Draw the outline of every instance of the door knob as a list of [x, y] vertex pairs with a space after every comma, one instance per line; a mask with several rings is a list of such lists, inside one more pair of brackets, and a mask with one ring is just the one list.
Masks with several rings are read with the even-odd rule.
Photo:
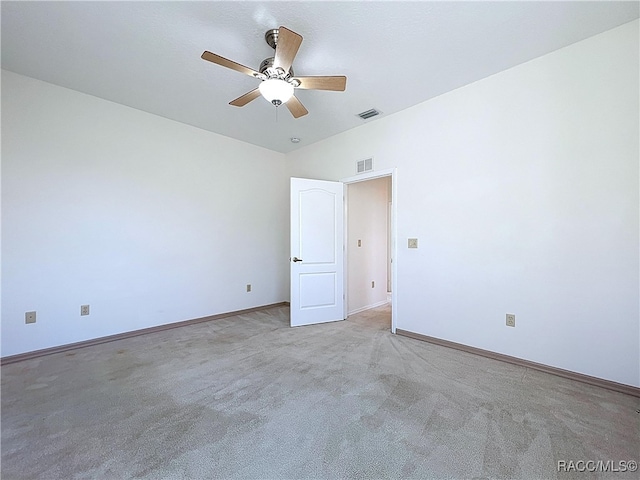
[[293, 257], [293, 262], [299, 262], [303, 261], [303, 260], [296, 257]]

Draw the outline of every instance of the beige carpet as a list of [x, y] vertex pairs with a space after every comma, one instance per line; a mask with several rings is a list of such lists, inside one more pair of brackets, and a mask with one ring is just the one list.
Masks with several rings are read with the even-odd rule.
[[637, 472], [558, 472], [558, 462], [640, 460], [640, 399], [496, 361], [390, 334], [390, 318], [388, 306], [360, 313], [347, 321], [292, 329], [288, 325], [288, 308], [280, 307], [67, 352], [2, 367], [2, 480], [18, 479], [341, 478], [535, 478], [582, 479], [595, 478], [638, 479]]

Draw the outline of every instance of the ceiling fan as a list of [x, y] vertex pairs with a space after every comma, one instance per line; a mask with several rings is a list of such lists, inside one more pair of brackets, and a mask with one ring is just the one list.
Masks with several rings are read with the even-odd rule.
[[275, 49], [275, 56], [264, 59], [257, 71], [208, 51], [204, 51], [201, 57], [203, 59], [259, 79], [261, 82], [257, 88], [231, 101], [230, 105], [241, 107], [247, 104], [261, 95], [267, 100], [277, 107], [284, 103], [294, 117], [298, 118], [307, 114], [307, 110], [293, 93], [295, 88], [314, 90], [344, 91], [346, 87], [346, 76], [295, 76], [292, 66], [293, 61], [303, 40], [302, 36], [282, 26], [278, 29], [268, 30], [265, 34], [265, 39], [268, 45]]

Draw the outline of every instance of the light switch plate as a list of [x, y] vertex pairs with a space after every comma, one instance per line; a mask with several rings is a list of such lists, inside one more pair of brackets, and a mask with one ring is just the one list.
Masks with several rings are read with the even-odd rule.
[[408, 241], [408, 248], [418, 248], [418, 239], [416, 238], [409, 238]]

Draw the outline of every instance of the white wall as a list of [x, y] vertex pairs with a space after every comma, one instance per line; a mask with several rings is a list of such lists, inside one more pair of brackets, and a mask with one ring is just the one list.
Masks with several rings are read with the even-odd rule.
[[348, 275], [348, 310], [350, 314], [387, 302], [388, 209], [390, 177], [384, 177], [348, 185], [347, 205], [348, 225], [347, 263]]
[[[353, 175], [355, 160], [375, 156], [376, 170], [397, 167], [398, 284], [393, 289], [398, 298], [397, 328], [424, 334], [640, 387], [639, 274], [639, 81], [638, 20], [625, 25], [459, 89], [389, 117], [383, 118], [289, 154], [291, 175], [335, 180]], [[517, 328], [505, 327], [505, 313], [516, 313]], [[408, 237], [419, 238], [419, 249], [406, 249]]]
[[[2, 75], [2, 356], [158, 325], [283, 301], [288, 299], [288, 212], [282, 207], [288, 203], [288, 182], [283, 155], [169, 120], [3, 70]], [[37, 310], [37, 324], [24, 325], [24, 313]], [[90, 304], [91, 316], [80, 317], [80, 304]], [[252, 293], [245, 293], [248, 282], [254, 287]]]

